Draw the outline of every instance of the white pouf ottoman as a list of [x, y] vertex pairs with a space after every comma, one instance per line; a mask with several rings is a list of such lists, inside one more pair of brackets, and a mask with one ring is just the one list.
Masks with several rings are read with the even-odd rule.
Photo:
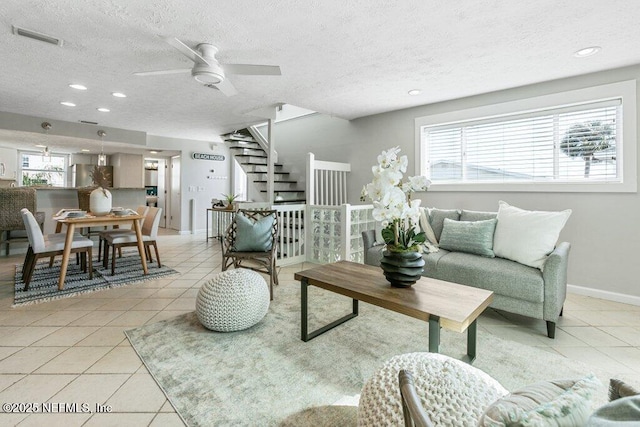
[[367, 381], [362, 390], [358, 411], [358, 426], [404, 426], [404, 420], [398, 378], [398, 374], [401, 369], [410, 371], [413, 377], [415, 388], [423, 406], [435, 426], [466, 426], [475, 425], [486, 408], [495, 401], [508, 393], [506, 389], [488, 374], [462, 361], [436, 353], [408, 353], [392, 357]]
[[246, 269], [234, 269], [222, 272], [204, 284], [199, 291], [196, 300], [196, 314], [202, 325], [208, 329], [221, 332], [237, 331], [249, 328], [259, 322], [267, 313], [270, 301], [269, 289], [263, 277], [257, 272]]

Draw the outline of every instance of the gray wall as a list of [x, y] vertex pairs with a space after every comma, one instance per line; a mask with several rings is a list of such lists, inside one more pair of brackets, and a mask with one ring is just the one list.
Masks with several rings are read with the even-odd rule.
[[[640, 304], [640, 287], [638, 283], [640, 264], [636, 259], [640, 252], [640, 196], [636, 193], [558, 193], [514, 192], [430, 192], [419, 194], [424, 206], [496, 211], [499, 199], [526, 209], [555, 211], [571, 208], [573, 212], [559, 239], [572, 243], [568, 281], [577, 292]], [[621, 81], [640, 78], [640, 66], [633, 66], [609, 71], [543, 83], [461, 99], [365, 117], [348, 122], [338, 119], [317, 115], [277, 124], [275, 130], [276, 149], [287, 164], [291, 160], [302, 167], [304, 155], [311, 150], [319, 160], [351, 162], [352, 171], [349, 181], [349, 200], [356, 205], [362, 186], [371, 180], [371, 166], [375, 164], [377, 155], [384, 149], [398, 145], [410, 158], [408, 175], [414, 175], [414, 118], [465, 109]], [[625, 141], [635, 145], [638, 141]]]

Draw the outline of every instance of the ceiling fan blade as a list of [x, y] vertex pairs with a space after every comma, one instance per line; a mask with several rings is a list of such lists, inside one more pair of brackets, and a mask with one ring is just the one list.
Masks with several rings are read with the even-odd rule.
[[233, 96], [237, 94], [237, 91], [234, 86], [230, 83], [228, 79], [226, 79], [221, 82], [215, 85], [215, 87], [228, 97]]
[[281, 71], [279, 66], [262, 65], [246, 64], [222, 64], [223, 68], [226, 72], [230, 74], [253, 75], [281, 75]]
[[194, 62], [198, 64], [199, 63], [210, 65], [208, 61], [203, 58], [199, 53], [188, 46], [178, 39], [174, 37], [168, 37], [164, 39], [165, 41], [178, 50]]
[[147, 76], [160, 75], [175, 74], [182, 73], [191, 72], [191, 69], [174, 69], [172, 70], [160, 70], [156, 71], [138, 72], [134, 72], [133, 75], [140, 76]]

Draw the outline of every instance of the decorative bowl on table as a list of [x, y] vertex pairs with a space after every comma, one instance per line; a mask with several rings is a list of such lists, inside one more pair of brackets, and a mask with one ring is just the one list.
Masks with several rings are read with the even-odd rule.
[[115, 215], [116, 216], [121, 216], [126, 215], [128, 214], [128, 210], [121, 207], [113, 207], [111, 210], [111, 214]]
[[66, 217], [69, 218], [81, 218], [86, 216], [87, 212], [85, 211], [71, 211], [67, 213]]

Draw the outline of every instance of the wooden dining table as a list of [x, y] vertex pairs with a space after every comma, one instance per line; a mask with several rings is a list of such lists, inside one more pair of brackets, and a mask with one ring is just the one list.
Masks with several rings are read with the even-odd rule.
[[130, 223], [137, 236], [137, 246], [141, 259], [141, 263], [144, 274], [148, 274], [148, 270], [146, 261], [146, 257], [142, 235], [140, 221], [145, 217], [137, 214], [121, 215], [108, 214], [101, 216], [88, 215], [84, 217], [66, 218], [53, 218], [56, 222], [56, 233], [61, 233], [63, 224], [67, 226], [65, 242], [58, 286], [60, 290], [64, 289], [64, 283], [68, 266], [73, 238], [76, 229], [81, 228], [107, 226], [119, 226], [123, 224]]

